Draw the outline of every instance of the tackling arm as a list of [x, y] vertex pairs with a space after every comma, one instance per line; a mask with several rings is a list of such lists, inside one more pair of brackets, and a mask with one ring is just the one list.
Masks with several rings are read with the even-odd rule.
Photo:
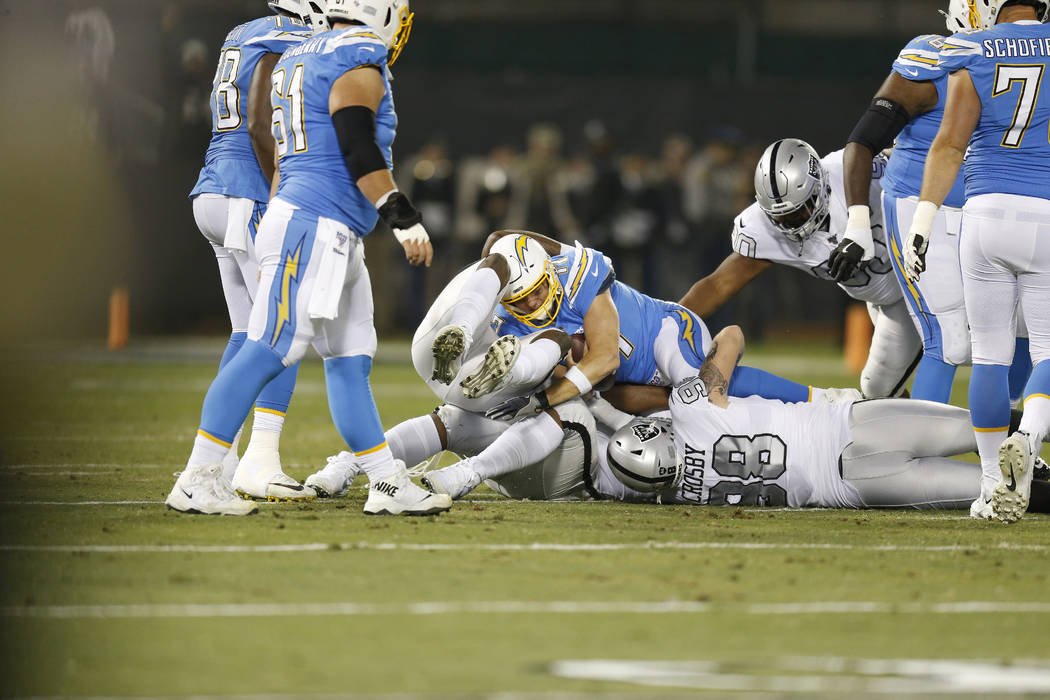
[[713, 339], [710, 348], [698, 374], [699, 378], [703, 381], [707, 389], [709, 402], [724, 409], [728, 407], [729, 380], [741, 359], [745, 345], [744, 336], [738, 325], [724, 327]]
[[386, 93], [386, 87], [379, 69], [374, 66], [362, 66], [346, 72], [333, 83], [329, 98], [329, 109], [342, 153], [347, 163], [348, 170], [362, 194], [377, 207], [381, 218], [389, 225], [403, 247], [408, 261], [414, 265], [430, 265], [433, 257], [433, 249], [419, 214], [404, 195], [399, 192], [375, 137], [375, 116]]
[[693, 284], [689, 291], [677, 302], [697, 314], [701, 318], [709, 317], [760, 273], [773, 264], [766, 260], [750, 258], [734, 252], [729, 255], [713, 273]]
[[269, 182], [273, 182], [276, 165], [274, 136], [272, 130], [272, 108], [270, 99], [272, 70], [281, 56], [275, 53], [267, 53], [260, 58], [253, 73], [249, 89], [247, 112], [247, 128], [254, 152], [264, 175]]

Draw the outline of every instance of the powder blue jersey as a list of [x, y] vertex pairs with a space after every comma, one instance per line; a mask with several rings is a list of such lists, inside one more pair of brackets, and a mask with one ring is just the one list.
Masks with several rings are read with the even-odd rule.
[[[939, 97], [936, 106], [930, 111], [912, 118], [898, 136], [882, 182], [883, 189], [894, 197], [918, 196], [920, 193], [926, 156], [939, 127], [943, 115], [947, 90], [948, 73], [938, 65], [938, 54], [945, 38], [938, 35], [923, 35], [913, 39], [903, 48], [892, 66], [892, 70], [907, 80], [918, 82], [931, 80]], [[954, 207], [962, 207], [965, 201], [963, 177], [961, 171], [943, 204]]]
[[940, 54], [940, 66], [949, 73], [964, 69], [968, 70], [981, 102], [981, 114], [970, 142], [964, 165], [967, 197], [991, 193], [1000, 193], [1050, 199], [1050, 76], [1046, 66], [1050, 61], [1050, 26], [1033, 20], [998, 24], [988, 30], [956, 34], [946, 39]]
[[[551, 258], [565, 294], [553, 326], [573, 335], [583, 332], [583, 319], [596, 297], [608, 288], [619, 316], [619, 333], [620, 363], [615, 376], [617, 382], [642, 384], [661, 383], [653, 348], [664, 318], [669, 314], [679, 323], [685, 354], [698, 369], [703, 359], [702, 322], [679, 305], [652, 298], [615, 279], [615, 274], [609, 259], [600, 252], [577, 243], [573, 250]], [[537, 330], [517, 320], [502, 307], [497, 307], [497, 333], [523, 337]]]
[[387, 68], [387, 49], [377, 34], [365, 25], [321, 33], [284, 53], [273, 72], [274, 133], [279, 159], [280, 182], [276, 196], [310, 213], [340, 221], [361, 237], [368, 234], [374, 227], [378, 218], [376, 208], [361, 192], [347, 169], [329, 110], [329, 98], [334, 82], [349, 71], [367, 66], [376, 67], [381, 73], [386, 90], [376, 116], [376, 138], [388, 166], [392, 167], [391, 150], [397, 123]]
[[198, 180], [190, 194], [191, 198], [203, 193], [221, 194], [263, 202], [269, 201], [270, 183], [266, 181], [252, 146], [247, 127], [247, 109], [250, 84], [258, 62], [267, 53], [279, 54], [309, 37], [310, 32], [300, 19], [271, 15], [239, 25], [229, 32], [223, 44], [211, 94], [211, 107], [213, 119], [212, 136]]

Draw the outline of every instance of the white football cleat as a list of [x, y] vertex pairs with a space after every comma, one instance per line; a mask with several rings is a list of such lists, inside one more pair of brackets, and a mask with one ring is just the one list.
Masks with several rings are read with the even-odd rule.
[[997, 518], [1004, 523], [1012, 523], [1022, 518], [1028, 506], [1035, 463], [1035, 453], [1028, 434], [1019, 431], [1005, 439], [999, 448], [998, 457], [1002, 479], [992, 493], [992, 508]]
[[458, 372], [459, 360], [467, 349], [468, 341], [467, 334], [464, 328], [459, 325], [452, 324], [440, 329], [433, 342], [432, 349], [434, 360], [434, 367], [432, 379], [446, 385], [451, 383]]
[[479, 485], [483, 479], [471, 468], [465, 460], [444, 468], [426, 472], [421, 478], [421, 482], [431, 491], [438, 494], [446, 494], [454, 500], [460, 499]]
[[477, 398], [492, 392], [509, 374], [521, 350], [521, 341], [517, 336], [506, 335], [499, 338], [490, 346], [478, 371], [464, 379], [461, 383], [464, 395], [468, 398]]
[[353, 481], [362, 471], [356, 462], [353, 453], [348, 451], [343, 451], [338, 454], [327, 458], [327, 465], [319, 471], [305, 478], [304, 485], [313, 489], [319, 498], [338, 498], [346, 496]]
[[246, 498], [256, 498], [271, 501], [301, 501], [315, 499], [317, 494], [312, 488], [306, 487], [283, 472], [277, 451], [270, 449], [253, 449], [250, 444], [248, 449], [242, 457], [232, 480], [232, 485], [238, 494]]
[[450, 509], [452, 504], [451, 499], [448, 495], [431, 493], [414, 484], [409, 478], [402, 461], [394, 460], [399, 469], [398, 474], [370, 484], [369, 495], [363, 510], [366, 515], [430, 515], [439, 513]]
[[187, 466], [181, 473], [165, 501], [168, 508], [181, 512], [192, 514], [248, 515], [259, 511], [255, 504], [239, 498], [222, 478], [222, 463]]
[[974, 519], [983, 520], [991, 520], [995, 517], [992, 507], [992, 493], [997, 482], [992, 478], [981, 476], [981, 491], [977, 498], [971, 503], [970, 510], [970, 517]]

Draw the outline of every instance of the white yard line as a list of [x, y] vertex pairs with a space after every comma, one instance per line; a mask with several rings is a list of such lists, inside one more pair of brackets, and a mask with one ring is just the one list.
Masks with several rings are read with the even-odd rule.
[[1050, 545], [1001, 542], [995, 545], [906, 545], [884, 544], [722, 542], [711, 541], [699, 542], [577, 543], [539, 542], [527, 543], [443, 543], [375, 542], [362, 541], [354, 543], [314, 543], [255, 545], [204, 545], [182, 544], [160, 545], [28, 545], [12, 544], [0, 545], [0, 552], [141, 553], [254, 553], [370, 550], [381, 551], [477, 551], [572, 552], [646, 550], [698, 550], [713, 549], [736, 550], [850, 550], [877, 552], [918, 552], [1023, 551], [1043, 552], [1050, 549]]
[[970, 601], [933, 603], [899, 603], [872, 601], [841, 601], [735, 604], [714, 604], [705, 602], [668, 600], [664, 601], [424, 601], [411, 603], [377, 604], [350, 602], [313, 603], [183, 604], [14, 606], [0, 607], [0, 617], [76, 619], [177, 618], [217, 618], [375, 616], [418, 616], [460, 614], [480, 615], [555, 614], [700, 614], [717, 613], [753, 615], [848, 614], [1050, 614], [1050, 602], [1016, 602]]

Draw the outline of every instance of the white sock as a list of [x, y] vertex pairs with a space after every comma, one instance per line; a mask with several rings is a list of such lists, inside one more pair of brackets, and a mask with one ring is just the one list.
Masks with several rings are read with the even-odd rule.
[[381, 446], [361, 453], [355, 453], [355, 459], [358, 465], [368, 477], [371, 484], [398, 474], [398, 469], [394, 462], [394, 458], [388, 443], [384, 442]]
[[1050, 429], [1050, 398], [1033, 394], [1024, 401], [1023, 413], [1019, 429], [1029, 434], [1037, 447], [1045, 440]]
[[452, 311], [450, 323], [463, 326], [470, 337], [475, 329], [490, 322], [501, 288], [498, 274], [492, 268], [479, 268], [467, 277]]
[[266, 409], [255, 408], [253, 416], [253, 431], [260, 430], [281, 433], [285, 419], [285, 414]]
[[816, 387], [810, 387], [810, 397], [809, 401], [813, 403], [817, 403], [821, 402], [823, 397], [825, 393], [825, 389]]
[[401, 459], [409, 466], [413, 466], [441, 452], [442, 448], [437, 428], [431, 415], [426, 415], [407, 420], [386, 431], [386, 438], [391, 452], [394, 459]]
[[250, 453], [261, 450], [279, 452], [279, 446], [281, 433], [267, 430], [261, 430], [253, 427], [252, 433], [244, 454], [244, 458], [248, 459]]
[[206, 464], [222, 463], [224, 457], [230, 449], [231, 445], [209, 436], [198, 430], [190, 456], [187, 462], [187, 466]]
[[534, 386], [545, 378], [561, 359], [561, 350], [559, 345], [551, 339], [544, 338], [525, 344], [521, 349], [520, 353], [511, 370], [508, 385], [519, 386]]
[[983, 483], [991, 482], [996, 485], [1001, 479], [1001, 474], [998, 463], [998, 449], [1007, 436], [1008, 429], [992, 431], [975, 431], [976, 438], [982, 469]]
[[564, 436], [564, 432], [555, 419], [546, 413], [526, 419], [512, 425], [488, 447], [471, 460], [471, 465], [483, 480], [515, 471], [545, 458], [560, 444]]
[[226, 455], [222, 459], [223, 470], [222, 475], [227, 481], [231, 481], [239, 463], [238, 448], [243, 429], [237, 432]]

